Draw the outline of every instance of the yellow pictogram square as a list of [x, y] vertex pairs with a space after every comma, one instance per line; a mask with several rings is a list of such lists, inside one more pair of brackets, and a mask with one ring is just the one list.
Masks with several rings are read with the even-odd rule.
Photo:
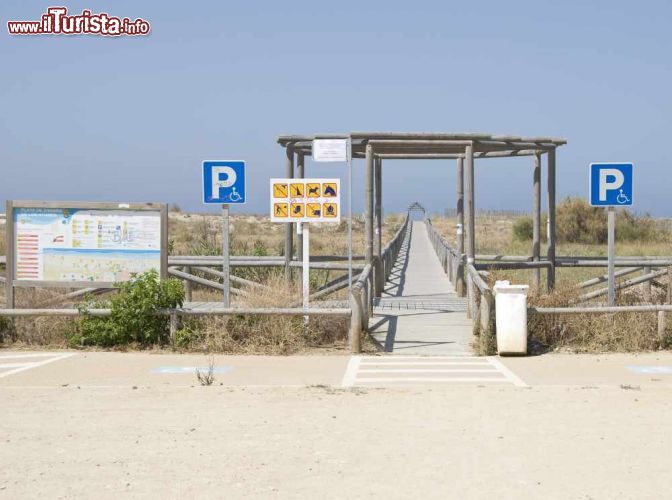
[[291, 183], [290, 186], [290, 197], [293, 198], [300, 198], [304, 197], [305, 193], [305, 187], [304, 183]]
[[287, 184], [281, 183], [274, 183], [273, 186], [273, 197], [278, 198], [284, 198], [288, 197], [288, 188]]
[[321, 215], [321, 205], [318, 203], [307, 203], [306, 208], [307, 213], [307, 217], [312, 218], [319, 218]]
[[337, 184], [335, 183], [323, 183], [322, 187], [323, 189], [323, 197], [337, 197], [338, 193], [337, 192]]
[[319, 198], [321, 195], [321, 188], [320, 183], [307, 183], [306, 188], [307, 186], [306, 192], [307, 190], [307, 197], [312, 198]]
[[305, 213], [304, 208], [304, 204], [302, 203], [291, 203], [290, 206], [290, 217], [295, 218], [303, 218]]
[[326, 218], [336, 218], [338, 215], [338, 207], [336, 203], [324, 203], [323, 206], [323, 216]]
[[288, 204], [286, 203], [274, 203], [273, 206], [273, 213], [275, 217], [282, 218], [288, 217]]

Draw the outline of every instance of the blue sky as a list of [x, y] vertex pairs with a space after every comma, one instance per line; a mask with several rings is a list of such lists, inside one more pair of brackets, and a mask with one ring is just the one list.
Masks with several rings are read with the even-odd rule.
[[[206, 159], [245, 159], [248, 163], [248, 206], [233, 211], [268, 212], [268, 178], [284, 174], [284, 153], [275, 141], [279, 134], [371, 130], [394, 131], [452, 131], [561, 136], [570, 142], [558, 152], [558, 195], [586, 195], [590, 161], [631, 161], [635, 163], [635, 211], [671, 216], [668, 139], [672, 134], [672, 29], [672, 2], [651, 0], [644, 6], [625, 1], [416, 2], [289, 2], [212, 1], [189, 2], [67, 2], [70, 13], [86, 10], [149, 20], [153, 28], [149, 37], [108, 38], [89, 36], [0, 37], [0, 199], [147, 201], [179, 202], [183, 209], [207, 211], [200, 203], [200, 163]], [[393, 212], [418, 199], [435, 212], [454, 205], [455, 162], [445, 161], [389, 161], [384, 164], [384, 208]], [[532, 159], [519, 158], [476, 161], [477, 208], [530, 209]], [[0, 7], [3, 21], [38, 19], [51, 3], [5, 0]], [[307, 176], [345, 176], [345, 167], [307, 164]], [[362, 161], [355, 161], [355, 210], [362, 209]]]

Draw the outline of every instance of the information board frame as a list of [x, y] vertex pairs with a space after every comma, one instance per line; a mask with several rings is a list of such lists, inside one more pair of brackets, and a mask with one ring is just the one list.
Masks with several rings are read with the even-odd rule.
[[16, 280], [16, 230], [14, 222], [16, 209], [38, 209], [127, 211], [131, 212], [146, 211], [159, 213], [160, 223], [160, 267], [159, 271], [161, 279], [166, 279], [168, 275], [168, 213], [167, 204], [144, 202], [139, 203], [113, 202], [50, 201], [18, 200], [6, 200], [6, 240], [7, 244], [6, 259], [6, 299], [7, 307], [14, 308], [14, 289], [26, 287], [63, 288], [112, 288], [116, 282], [102, 281]]

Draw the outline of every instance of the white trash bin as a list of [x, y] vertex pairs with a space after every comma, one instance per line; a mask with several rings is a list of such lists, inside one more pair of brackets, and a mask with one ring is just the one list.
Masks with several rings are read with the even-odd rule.
[[525, 285], [511, 285], [509, 281], [497, 281], [494, 288], [496, 307], [496, 330], [497, 350], [499, 355], [527, 355], [527, 297], [529, 286]]

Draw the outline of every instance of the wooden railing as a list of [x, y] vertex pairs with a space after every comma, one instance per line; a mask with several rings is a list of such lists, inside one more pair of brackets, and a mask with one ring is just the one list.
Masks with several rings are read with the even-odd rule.
[[[368, 329], [369, 321], [373, 313], [374, 295], [382, 293], [382, 288], [389, 277], [393, 269], [409, 227], [409, 216], [407, 212], [405, 219], [393, 238], [384, 248], [381, 253], [380, 262], [365, 265], [357, 280], [353, 283], [352, 290], [349, 298], [351, 314], [350, 331], [350, 343], [352, 352], [357, 353], [361, 352], [362, 333]], [[379, 274], [376, 280], [376, 268]]]
[[434, 227], [430, 219], [426, 217], [425, 222], [430, 240], [437, 255], [450, 281], [458, 289], [459, 281], [466, 279], [467, 301], [467, 315], [473, 320], [474, 334], [495, 335], [495, 306], [493, 293], [477, 269], [471, 263], [465, 267], [464, 256], [460, 256], [457, 251]]
[[427, 228], [427, 232], [431, 242], [444, 270], [453, 286], [457, 289], [459, 281], [464, 279], [463, 257], [459, 255], [457, 251], [434, 227], [430, 219], [425, 217], [425, 224]]

